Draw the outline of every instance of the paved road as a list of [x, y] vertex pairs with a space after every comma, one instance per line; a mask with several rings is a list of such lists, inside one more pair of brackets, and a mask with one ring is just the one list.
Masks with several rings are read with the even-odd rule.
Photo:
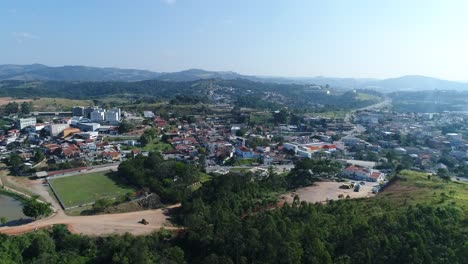
[[[206, 170], [207, 173], [213, 172], [217, 170], [224, 170], [239, 169], [243, 169], [262, 168], [269, 168], [270, 166], [261, 165], [259, 166], [217, 166], [207, 167]], [[273, 168], [279, 171], [284, 171], [284, 170], [288, 171], [295, 167], [293, 166], [295, 165], [292, 164], [288, 165], [273, 165]]]
[[77, 171], [70, 172], [57, 175], [48, 177], [50, 179], [65, 177], [83, 174], [93, 173], [97, 172], [113, 170], [111, 171], [117, 171], [119, 166], [121, 162], [115, 162], [115, 163], [103, 165], [94, 166], [90, 169], [89, 170]]
[[351, 117], [355, 111], [359, 111], [377, 109], [382, 108], [391, 105], [392, 101], [390, 98], [385, 98], [385, 100], [383, 101], [369, 106], [355, 110], [346, 114], [344, 120], [346, 122], [350, 122], [351, 118]]
[[460, 177], [451, 177], [452, 181], [456, 181], [468, 183], [468, 178]]

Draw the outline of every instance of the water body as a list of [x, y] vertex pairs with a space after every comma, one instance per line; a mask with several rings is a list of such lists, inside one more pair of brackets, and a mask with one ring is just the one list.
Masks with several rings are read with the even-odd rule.
[[29, 218], [22, 213], [22, 203], [14, 198], [4, 195], [0, 194], [0, 217], [4, 217], [9, 221], [10, 221]]

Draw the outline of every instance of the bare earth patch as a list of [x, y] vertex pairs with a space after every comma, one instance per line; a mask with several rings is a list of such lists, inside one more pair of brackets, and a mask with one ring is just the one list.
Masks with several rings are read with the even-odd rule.
[[[70, 232], [78, 234], [93, 236], [101, 236], [105, 235], [130, 233], [136, 235], [148, 234], [163, 228], [173, 230], [180, 229], [177, 227], [173, 227], [169, 221], [168, 209], [180, 206], [180, 203], [164, 209], [148, 210], [128, 213], [85, 216], [68, 216], [60, 212], [50, 218], [36, 221], [25, 225], [13, 227], [0, 227], [0, 233], [15, 235], [29, 232], [37, 229], [46, 228], [56, 224], [63, 224], [67, 226]], [[145, 225], [139, 223], [143, 218], [149, 223]]]
[[338, 196], [341, 194], [345, 197], [348, 195], [352, 198], [363, 198], [376, 196], [372, 192], [373, 185], [377, 185], [377, 183], [366, 182], [365, 186], [361, 186], [360, 192], [356, 192], [352, 189], [341, 189], [340, 187], [344, 183], [334, 182], [318, 182], [314, 184], [314, 185], [302, 188], [297, 189], [296, 192], [292, 192], [285, 195], [285, 198], [288, 203], [292, 203], [295, 195], [297, 194], [302, 202], [303, 201], [312, 203], [321, 202], [325, 202], [329, 200], [339, 200]]

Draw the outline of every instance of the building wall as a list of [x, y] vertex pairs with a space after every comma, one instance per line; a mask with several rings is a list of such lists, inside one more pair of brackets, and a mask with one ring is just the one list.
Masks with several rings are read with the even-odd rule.
[[34, 117], [30, 117], [32, 118], [22, 118], [17, 121], [17, 128], [21, 130], [29, 126], [35, 126], [36, 124], [36, 118]]

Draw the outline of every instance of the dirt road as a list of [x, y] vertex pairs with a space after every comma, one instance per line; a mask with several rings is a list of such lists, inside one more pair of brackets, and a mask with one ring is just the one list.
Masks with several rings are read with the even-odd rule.
[[[86, 216], [67, 216], [61, 210], [53, 216], [47, 219], [39, 220], [25, 225], [10, 227], [0, 227], [0, 233], [15, 235], [29, 232], [38, 229], [49, 227], [56, 224], [66, 224], [70, 232], [77, 234], [82, 234], [92, 236], [99, 236], [104, 235], [130, 233], [136, 235], [140, 235], [147, 234], [162, 228], [169, 229], [179, 229], [172, 226], [168, 221], [168, 209], [179, 207], [180, 203], [163, 209], [149, 210], [127, 213]], [[138, 222], [144, 219], [150, 223], [146, 225], [138, 223]]]

